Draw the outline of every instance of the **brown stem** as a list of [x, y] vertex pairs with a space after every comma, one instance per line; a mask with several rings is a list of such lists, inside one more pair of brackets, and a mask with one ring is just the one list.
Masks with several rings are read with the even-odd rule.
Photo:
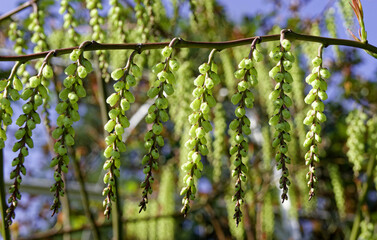
[[[254, 39], [259, 37], [261, 42], [279, 41], [281, 36], [280, 33], [276, 35], [268, 35], [221, 42], [204, 42], [188, 41], [181, 39], [174, 46], [174, 48], [210, 48], [219, 50], [250, 44]], [[301, 34], [296, 33], [290, 30], [286, 30], [284, 34], [285, 39], [292, 40], [298, 40], [321, 43], [326, 46], [333, 45], [339, 45], [360, 48], [377, 54], [377, 47], [369, 44], [351, 40], [324, 37]], [[121, 49], [123, 50], [130, 49], [142, 51], [153, 49], [160, 49], [168, 46], [170, 42], [143, 43], [134, 43], [114, 44], [98, 43], [92, 40], [92, 44], [85, 47], [84, 51], [107, 50], [117, 50]], [[43, 52], [26, 55], [14, 56], [0, 56], [0, 61], [28, 61], [34, 59], [45, 57], [50, 51]], [[76, 45], [75, 47], [56, 49], [55, 55], [58, 56], [71, 53], [73, 50], [78, 48]]]
[[98, 240], [100, 240], [100, 234], [99, 230], [96, 225], [94, 217], [91, 211], [90, 210], [90, 206], [88, 194], [85, 187], [85, 182], [84, 177], [80, 168], [80, 159], [77, 153], [74, 153], [73, 160], [74, 171], [78, 182], [79, 183], [81, 198], [85, 214], [89, 222], [89, 224], [93, 234], [93, 239]]
[[6, 214], [6, 210], [8, 207], [6, 201], [5, 187], [4, 180], [4, 154], [3, 149], [0, 149], [0, 200], [1, 220], [2, 218], [1, 225], [2, 235], [3, 239], [7, 240], [10, 239], [10, 232], [8, 227], [6, 227], [6, 223], [5, 218]]
[[366, 175], [367, 176], [367, 180], [362, 186], [361, 192], [359, 195], [359, 200], [357, 206], [356, 212], [356, 216], [355, 216], [351, 233], [350, 240], [356, 240], [358, 236], [360, 229], [360, 225], [362, 218], [362, 208], [365, 203], [367, 197], [368, 189], [372, 186], [373, 182], [373, 170], [375, 169], [376, 163], [376, 158], [375, 156], [371, 156], [368, 163]]
[[29, 0], [31, 1], [26, 2], [14, 9], [0, 16], [0, 22], [4, 20], [21, 11], [36, 3], [39, 0]]

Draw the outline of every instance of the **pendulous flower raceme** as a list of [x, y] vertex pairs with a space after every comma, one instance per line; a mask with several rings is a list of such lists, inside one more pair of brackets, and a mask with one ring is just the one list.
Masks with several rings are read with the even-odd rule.
[[112, 0], [108, 2], [111, 6], [108, 16], [109, 16], [109, 21], [111, 28], [113, 28], [120, 42], [125, 42], [126, 38], [126, 34], [124, 26], [125, 26], [126, 15], [125, 10], [122, 5], [118, 0]]
[[144, 167], [143, 171], [145, 175], [145, 179], [141, 184], [141, 188], [143, 188], [142, 199], [139, 205], [140, 207], [140, 211], [145, 210], [148, 202], [148, 194], [153, 193], [152, 186], [154, 179], [152, 175], [152, 170], [159, 170], [158, 160], [160, 155], [160, 148], [164, 146], [164, 140], [161, 134], [163, 130], [162, 122], [165, 122], [169, 120], [168, 109], [168, 101], [166, 97], [174, 93], [173, 85], [175, 84], [176, 80], [173, 72], [177, 71], [179, 67], [179, 63], [176, 59], [172, 59], [172, 53], [173, 49], [171, 46], [167, 46], [161, 52], [163, 57], [165, 57], [165, 61], [154, 66], [152, 70], [157, 75], [157, 79], [153, 84], [147, 94], [150, 99], [156, 98], [154, 104], [149, 107], [147, 116], [146, 116], [145, 120], [147, 124], [152, 124], [152, 129], [146, 133], [144, 138], [145, 142], [144, 145], [148, 152], [142, 159], [142, 163]]
[[348, 159], [353, 165], [353, 170], [357, 176], [362, 168], [362, 166], [365, 159], [365, 135], [367, 131], [365, 122], [367, 119], [367, 115], [363, 111], [359, 110], [352, 110], [346, 118], [347, 128], [346, 132], [348, 137], [346, 144], [348, 148], [347, 155]]
[[60, 4], [60, 6], [59, 13], [63, 15], [64, 22], [63, 27], [66, 31], [67, 29], [68, 38], [71, 43], [76, 45], [78, 41], [78, 34], [74, 28], [78, 25], [77, 21], [74, 17], [75, 10], [74, 9], [71, 5], [69, 0], [62, 0]]
[[124, 131], [130, 124], [125, 112], [130, 109], [130, 104], [134, 102], [135, 98], [130, 90], [131, 87], [135, 86], [137, 82], [136, 79], [141, 77], [142, 73], [140, 69], [137, 65], [132, 63], [133, 56], [137, 52], [133, 52], [130, 57], [126, 66], [127, 67], [115, 69], [111, 74], [112, 79], [117, 82], [113, 85], [115, 92], [107, 98], [107, 102], [112, 108], [108, 114], [110, 119], [103, 128], [109, 133], [105, 140], [107, 146], [104, 152], [104, 155], [107, 159], [104, 164], [103, 169], [107, 172], [104, 177], [104, 183], [107, 184], [102, 193], [106, 197], [102, 204], [105, 208], [104, 215], [108, 217], [110, 216], [112, 207], [112, 201], [116, 201], [116, 181], [120, 174], [119, 170], [121, 163], [120, 158], [120, 154], [126, 151], [126, 146], [123, 139]]
[[[99, 11], [104, 8], [100, 0], [87, 0], [86, 3], [87, 8], [90, 12], [90, 19], [89, 23], [92, 29], [92, 39], [95, 41], [99, 42], [103, 42], [105, 39], [105, 34], [101, 27], [104, 23], [104, 19], [103, 17], [99, 15]], [[102, 50], [97, 50], [96, 52], [98, 56], [98, 64], [101, 71], [101, 77], [107, 82], [109, 81], [110, 77], [107, 71], [107, 70], [109, 66], [108, 62], [106, 58], [106, 51]]]
[[190, 150], [188, 154], [188, 161], [180, 167], [186, 174], [183, 180], [185, 185], [179, 194], [183, 196], [182, 202], [183, 206], [181, 212], [186, 216], [190, 208], [190, 200], [194, 200], [197, 190], [196, 183], [197, 179], [201, 177], [201, 172], [203, 169], [203, 164], [201, 160], [202, 156], [208, 155], [208, 149], [207, 145], [206, 134], [212, 130], [212, 126], [209, 120], [209, 116], [211, 109], [216, 105], [216, 101], [213, 95], [213, 88], [220, 83], [220, 79], [217, 73], [217, 65], [212, 62], [214, 53], [217, 50], [212, 50], [208, 62], [199, 66], [200, 75], [194, 80], [195, 88], [192, 93], [194, 101], [189, 105], [193, 112], [189, 117], [189, 121], [191, 125], [189, 132], [190, 138], [185, 144], [186, 148]]
[[330, 77], [330, 73], [327, 69], [322, 67], [322, 50], [323, 46], [320, 46], [318, 56], [312, 60], [313, 69], [311, 74], [306, 77], [306, 82], [312, 86], [312, 88], [305, 98], [304, 100], [306, 104], [311, 105], [311, 109], [307, 112], [307, 116], [304, 120], [304, 125], [310, 126], [310, 130], [306, 133], [306, 138], [303, 144], [304, 148], [309, 148], [308, 152], [305, 155], [305, 162], [308, 167], [309, 165], [309, 171], [306, 176], [308, 182], [307, 184], [310, 189], [309, 192], [309, 200], [314, 196], [315, 192], [315, 184], [317, 181], [315, 174], [315, 162], [319, 162], [318, 144], [322, 142], [321, 135], [320, 137], [321, 128], [320, 123], [326, 121], [326, 117], [324, 113], [324, 105], [323, 101], [327, 99], [328, 97], [326, 93], [327, 88], [327, 84], [325, 80]]
[[[7, 127], [12, 123], [13, 110], [10, 104], [10, 100], [17, 101], [20, 97], [19, 91], [23, 90], [23, 85], [19, 78], [13, 73], [8, 79], [0, 80], [0, 149], [3, 149], [5, 146], [5, 142], [7, 139], [6, 131]], [[19, 62], [15, 65], [16, 69], [20, 64]]]
[[231, 98], [232, 103], [237, 106], [235, 112], [236, 118], [231, 122], [229, 127], [234, 133], [233, 145], [230, 149], [231, 157], [235, 168], [232, 172], [232, 177], [236, 178], [235, 185], [235, 193], [231, 199], [235, 202], [235, 212], [233, 216], [237, 226], [241, 222], [242, 216], [242, 212], [241, 207], [244, 201], [245, 193], [241, 184], [246, 182], [248, 170], [242, 159], [247, 157], [248, 151], [247, 137], [251, 132], [249, 119], [246, 115], [246, 108], [253, 108], [254, 104], [254, 96], [250, 89], [254, 88], [258, 83], [257, 77], [257, 72], [254, 66], [255, 62], [260, 62], [263, 58], [262, 54], [256, 49], [255, 41], [254, 41], [248, 58], [242, 59], [238, 66], [239, 69], [234, 73], [235, 77], [240, 80], [237, 87], [237, 91]]
[[290, 41], [286, 39], [282, 39], [281, 44], [272, 50], [269, 55], [273, 60], [277, 62], [277, 65], [270, 70], [269, 76], [274, 79], [276, 83], [274, 91], [269, 95], [269, 99], [274, 102], [274, 113], [269, 122], [270, 125], [275, 127], [274, 139], [273, 140], [272, 145], [276, 150], [275, 159], [277, 163], [277, 169], [282, 171], [282, 175], [279, 181], [280, 187], [282, 190], [281, 198], [283, 202], [288, 199], [288, 187], [291, 183], [288, 178], [289, 174], [287, 166], [291, 161], [289, 157], [286, 155], [288, 151], [287, 143], [291, 140], [290, 132], [291, 128], [287, 120], [291, 118], [289, 108], [292, 104], [292, 99], [286, 94], [292, 91], [291, 83], [294, 81], [291, 75], [288, 71], [292, 68], [292, 63], [295, 59], [290, 50], [291, 45]]
[[74, 62], [67, 67], [64, 72], [67, 76], [64, 80], [63, 84], [65, 88], [59, 93], [60, 101], [56, 107], [56, 112], [60, 115], [57, 119], [57, 128], [54, 129], [52, 133], [52, 137], [57, 140], [54, 145], [54, 149], [56, 156], [51, 160], [50, 167], [55, 168], [54, 177], [55, 183], [49, 190], [54, 193], [54, 199], [51, 208], [53, 215], [58, 212], [61, 205], [59, 196], [64, 196], [64, 188], [63, 173], [67, 174], [69, 161], [68, 152], [68, 147], [74, 145], [75, 130], [72, 126], [74, 122], [80, 121], [80, 116], [78, 112], [79, 105], [78, 104], [79, 99], [86, 96], [86, 91], [83, 85], [83, 79], [93, 70], [90, 62], [84, 58], [82, 49], [74, 49], [69, 58]]
[[[25, 158], [29, 153], [28, 148], [33, 148], [34, 144], [32, 137], [32, 130], [35, 129], [36, 125], [41, 123], [40, 115], [37, 112], [38, 107], [42, 105], [44, 100], [48, 98], [48, 91], [45, 78], [51, 78], [53, 74], [51, 68], [47, 63], [49, 57], [46, 57], [37, 76], [31, 77], [20, 96], [18, 92], [22, 89], [22, 83], [15, 75], [13, 78], [13, 82], [9, 81], [12, 87], [8, 88], [11, 98], [15, 101], [20, 98], [27, 102], [22, 107], [23, 114], [18, 117], [16, 123], [19, 127], [15, 134], [15, 138], [18, 140], [12, 148], [13, 152], [20, 151], [17, 157], [13, 159], [12, 164], [14, 168], [10, 175], [10, 179], [15, 179], [9, 190], [10, 195], [8, 202], [10, 205], [6, 212], [6, 218], [5, 216], [6, 225], [9, 226], [15, 217], [15, 210], [21, 197], [20, 189], [20, 185], [22, 181], [22, 175], [26, 175], [26, 169], [24, 165]], [[11, 112], [10, 109], [9, 100], [6, 98], [2, 98], [2, 105], [6, 106], [5, 110], [9, 116]], [[7, 119], [3, 117], [3, 121]]]

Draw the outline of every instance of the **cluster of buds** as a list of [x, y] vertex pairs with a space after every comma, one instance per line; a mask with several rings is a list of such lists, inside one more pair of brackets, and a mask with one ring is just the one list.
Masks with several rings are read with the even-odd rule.
[[303, 144], [305, 148], [309, 148], [308, 152], [305, 155], [305, 164], [310, 167], [306, 177], [308, 181], [309, 193], [309, 201], [314, 195], [314, 188], [317, 181], [315, 174], [315, 162], [319, 162], [318, 149], [318, 145], [322, 140], [320, 136], [321, 128], [320, 123], [326, 121], [326, 117], [324, 113], [324, 105], [323, 101], [327, 99], [328, 97], [325, 91], [327, 90], [327, 84], [325, 80], [330, 77], [330, 73], [327, 69], [322, 67], [322, 45], [319, 50], [319, 55], [312, 60], [313, 69], [311, 74], [306, 77], [306, 82], [312, 86], [312, 88], [304, 100], [306, 104], [311, 105], [311, 109], [307, 112], [307, 116], [304, 120], [304, 125], [310, 126], [310, 130], [306, 133], [306, 138]]
[[289, 108], [292, 104], [292, 99], [286, 94], [291, 92], [293, 79], [291, 75], [288, 71], [292, 68], [292, 64], [295, 59], [290, 51], [291, 45], [290, 41], [286, 39], [282, 39], [281, 44], [273, 49], [269, 54], [272, 59], [277, 62], [277, 65], [270, 70], [269, 76], [274, 79], [276, 83], [274, 91], [269, 95], [269, 99], [274, 103], [274, 113], [269, 122], [270, 125], [275, 127], [274, 139], [272, 145], [276, 150], [275, 159], [277, 163], [277, 169], [282, 171], [282, 175], [279, 182], [280, 186], [279, 186], [283, 191], [281, 196], [282, 202], [288, 199], [288, 186], [290, 185], [290, 181], [288, 178], [289, 174], [287, 166], [291, 161], [289, 157], [287, 156], [288, 148], [287, 144], [291, 139], [290, 133], [291, 127], [287, 120], [291, 118]]
[[165, 122], [169, 120], [168, 109], [169, 104], [165, 95], [172, 95], [174, 91], [173, 85], [177, 82], [173, 73], [179, 69], [179, 64], [176, 59], [171, 59], [173, 49], [171, 46], [167, 46], [161, 52], [163, 57], [165, 57], [165, 61], [154, 66], [152, 70], [157, 75], [157, 79], [153, 84], [147, 94], [150, 99], [156, 98], [154, 103], [149, 107], [147, 115], [145, 119], [146, 123], [152, 124], [152, 129], [146, 133], [144, 138], [145, 142], [144, 146], [149, 152], [142, 158], [142, 163], [144, 167], [143, 171], [145, 175], [145, 179], [141, 184], [141, 188], [143, 188], [142, 199], [139, 205], [140, 207], [140, 211], [145, 210], [148, 202], [148, 194], [153, 193], [152, 186], [154, 179], [152, 175], [152, 170], [158, 170], [159, 167], [158, 162], [160, 155], [160, 148], [164, 146], [164, 140], [161, 134], [163, 130], [162, 122]]
[[75, 30], [75, 26], [76, 28], [78, 24], [76, 19], [74, 17], [75, 10], [74, 9], [70, 4], [69, 1], [71, 0], [62, 0], [60, 4], [59, 14], [64, 14], [63, 20], [64, 18], [63, 28], [68, 31], [67, 32], [69, 40], [72, 44], [77, 44], [78, 40], [78, 34]]
[[367, 119], [367, 115], [360, 110], [352, 110], [346, 118], [347, 128], [346, 132], [348, 137], [346, 144], [348, 148], [347, 155], [348, 159], [353, 165], [353, 170], [357, 176], [362, 168], [362, 166], [365, 159], [365, 136], [367, 129], [365, 122]]
[[212, 107], [216, 106], [216, 101], [212, 94], [214, 86], [220, 82], [220, 78], [217, 74], [217, 65], [211, 61], [212, 59], [214, 51], [212, 51], [208, 63], [203, 63], [199, 68], [200, 75], [194, 80], [195, 88], [192, 93], [194, 101], [189, 105], [193, 112], [189, 117], [189, 121], [191, 125], [189, 132], [190, 138], [185, 144], [185, 147], [189, 150], [187, 162], [181, 166], [182, 170], [186, 173], [183, 180], [185, 185], [179, 194], [183, 196], [182, 202], [183, 206], [181, 212], [186, 216], [190, 208], [190, 200], [194, 200], [197, 190], [196, 183], [197, 179], [201, 177], [201, 172], [203, 169], [203, 164], [201, 160], [202, 156], [206, 156], [208, 153], [206, 134], [212, 130], [212, 126], [209, 120], [209, 115]]
[[[16, 124], [20, 127], [15, 134], [15, 138], [19, 141], [14, 144], [12, 150], [15, 152], [20, 151], [17, 157], [13, 159], [12, 164], [15, 168], [10, 174], [10, 179], [14, 179], [14, 182], [9, 189], [10, 195], [8, 202], [10, 205], [6, 212], [5, 220], [8, 227], [11, 223], [15, 216], [15, 210], [21, 197], [20, 191], [20, 185], [22, 181], [22, 175], [26, 175], [26, 169], [24, 165], [25, 157], [28, 156], [29, 152], [28, 148], [34, 148], [34, 143], [32, 139], [32, 130], [36, 128], [36, 124], [41, 124], [41, 119], [38, 113], [36, 112], [39, 106], [43, 105], [43, 99], [48, 98], [48, 92], [47, 87], [43, 84], [46, 82], [44, 78], [50, 78], [54, 75], [51, 66], [47, 65], [47, 61], [45, 60], [37, 76], [34, 76], [30, 78], [27, 85], [20, 96], [18, 91], [22, 89], [22, 83], [15, 75], [13, 78], [13, 82], [9, 81], [7, 88], [6, 88], [14, 102], [20, 98], [27, 102], [22, 107], [23, 114], [16, 120]], [[12, 112], [9, 101], [6, 97], [1, 99], [2, 107], [5, 111], [3, 121], [4, 125], [11, 123], [10, 117]], [[8, 120], [8, 114], [9, 118], [10, 122]]]
[[242, 159], [247, 157], [248, 151], [247, 136], [251, 134], [250, 121], [246, 114], [246, 108], [253, 108], [254, 104], [254, 97], [251, 91], [258, 83], [257, 76], [257, 72], [254, 66], [255, 62], [260, 62], [263, 58], [262, 54], [256, 49], [255, 41], [253, 42], [249, 57], [242, 59], [238, 66], [239, 68], [234, 74], [236, 78], [240, 80], [237, 87], [238, 91], [231, 98], [232, 103], [237, 106], [235, 112], [236, 118], [230, 124], [230, 129], [235, 132], [233, 141], [234, 143], [230, 149], [230, 153], [233, 160], [233, 164], [235, 168], [232, 172], [232, 177], [236, 178], [235, 187], [236, 191], [232, 198], [235, 203], [235, 213], [233, 217], [235, 219], [237, 227], [242, 218], [242, 212], [241, 207], [244, 201], [245, 192], [242, 188], [242, 183], [246, 182], [248, 169]]
[[107, 98], [107, 102], [112, 108], [108, 113], [110, 120], [105, 124], [104, 129], [110, 134], [106, 138], [106, 144], [107, 146], [104, 152], [104, 155], [107, 159], [104, 164], [103, 170], [107, 171], [104, 177], [104, 183], [107, 184], [102, 193], [106, 197], [102, 204], [105, 208], [104, 214], [109, 218], [111, 212], [112, 202], [116, 200], [116, 177], [119, 177], [120, 173], [119, 171], [121, 163], [120, 158], [120, 154], [126, 151], [126, 146], [123, 139], [125, 128], [128, 128], [130, 124], [125, 112], [130, 109], [130, 104], [134, 102], [135, 98], [130, 90], [131, 87], [135, 86], [137, 82], [136, 79], [141, 77], [142, 73], [140, 69], [137, 65], [132, 63], [133, 55], [135, 52], [130, 56], [127, 67], [115, 69], [110, 76], [117, 82], [113, 85], [115, 92]]
[[78, 112], [79, 105], [78, 104], [79, 99], [86, 96], [86, 91], [83, 85], [83, 79], [93, 70], [90, 62], [82, 56], [82, 49], [76, 49], [71, 53], [70, 58], [74, 63], [70, 64], [64, 71], [67, 76], [63, 81], [64, 89], [59, 94], [60, 101], [56, 107], [56, 112], [60, 115], [57, 119], [57, 128], [54, 129], [52, 133], [52, 137], [57, 140], [54, 145], [54, 151], [56, 155], [52, 160], [49, 167], [55, 167], [54, 177], [55, 181], [54, 185], [49, 190], [54, 193], [54, 200], [51, 209], [53, 211], [53, 215], [58, 211], [61, 206], [60, 198], [58, 197], [64, 195], [64, 188], [63, 173], [67, 173], [69, 160], [68, 153], [68, 146], [74, 145], [75, 130], [72, 126], [74, 122], [80, 121], [80, 116]]

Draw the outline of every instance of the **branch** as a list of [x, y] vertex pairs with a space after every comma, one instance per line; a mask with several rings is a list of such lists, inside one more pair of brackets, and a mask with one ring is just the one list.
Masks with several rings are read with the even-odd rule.
[[[224, 49], [245, 45], [251, 44], [255, 38], [259, 37], [261, 42], [280, 41], [280, 34], [275, 35], [267, 35], [222, 42], [204, 42], [188, 41], [181, 39], [175, 44], [175, 48], [207, 48], [216, 49], [220, 51]], [[326, 46], [335, 45], [339, 45], [360, 48], [377, 54], [377, 47], [369, 44], [351, 40], [324, 37], [301, 34], [296, 33], [290, 30], [286, 30], [285, 34], [285, 38], [291, 40], [298, 40], [321, 43]], [[143, 51], [153, 49], [161, 49], [169, 45], [170, 42], [142, 43], [109, 44], [103, 43], [103, 44], [92, 41], [91, 44], [85, 47], [84, 51], [107, 50], [128, 50], [126, 49]], [[50, 51], [43, 52], [26, 55], [14, 56], [0, 56], [0, 61], [20, 61], [25, 62], [31, 60], [45, 57]], [[55, 50], [55, 56], [58, 56], [71, 53], [73, 50], [78, 48], [77, 45], [76, 47], [64, 48]]]
[[4, 149], [0, 149], [0, 212], [2, 221], [1, 222], [1, 230], [3, 239], [10, 239], [10, 233], [9, 228], [6, 227], [6, 223], [5, 219], [7, 206], [5, 190], [4, 177]]
[[0, 16], [0, 22], [4, 20], [21, 11], [36, 3], [39, 0], [29, 0], [31, 1], [26, 2], [14, 9]]
[[358, 237], [360, 229], [360, 223], [362, 220], [362, 210], [363, 206], [365, 203], [367, 198], [367, 194], [370, 187], [372, 186], [373, 182], [373, 170], [375, 169], [376, 163], [376, 158], [375, 156], [371, 156], [368, 162], [367, 170], [366, 174], [367, 178], [366, 182], [363, 184], [360, 195], [359, 196], [359, 200], [357, 205], [356, 214], [354, 219], [353, 226], [351, 232], [350, 240], [356, 240]]

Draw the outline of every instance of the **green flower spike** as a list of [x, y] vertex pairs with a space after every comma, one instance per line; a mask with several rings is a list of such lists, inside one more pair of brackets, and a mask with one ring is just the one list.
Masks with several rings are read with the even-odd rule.
[[322, 140], [320, 136], [321, 128], [320, 123], [326, 121], [326, 117], [323, 112], [324, 110], [324, 106], [323, 101], [327, 99], [327, 95], [326, 92], [327, 88], [327, 84], [324, 79], [329, 77], [330, 75], [329, 71], [325, 68], [322, 67], [322, 55], [323, 45], [321, 45], [318, 51], [318, 56], [312, 60], [313, 70], [311, 74], [306, 78], [306, 82], [312, 86], [311, 90], [305, 98], [304, 100], [306, 104], [311, 105], [311, 109], [307, 112], [307, 116], [304, 120], [304, 124], [310, 126], [310, 130], [307, 132], [305, 141], [303, 144], [305, 148], [309, 148], [308, 152], [305, 155], [305, 162], [308, 167], [309, 165], [309, 170], [306, 176], [308, 182], [307, 184], [310, 189], [309, 192], [309, 199], [310, 201], [315, 194], [315, 185], [317, 181], [315, 174], [315, 162], [319, 162], [318, 144], [320, 144]]
[[276, 160], [278, 170], [282, 170], [282, 175], [279, 182], [279, 186], [282, 191], [281, 198], [283, 202], [288, 199], [288, 186], [290, 185], [290, 181], [288, 178], [289, 174], [287, 166], [290, 162], [290, 158], [286, 155], [288, 151], [287, 143], [291, 140], [290, 132], [291, 128], [287, 120], [290, 119], [291, 115], [288, 108], [293, 104], [291, 98], [286, 94], [292, 91], [291, 84], [293, 80], [291, 75], [288, 71], [292, 68], [292, 63], [295, 59], [289, 50], [291, 46], [290, 40], [284, 39], [284, 34], [282, 31], [280, 46], [275, 47], [270, 53], [270, 57], [278, 64], [268, 73], [276, 82], [274, 91], [269, 95], [269, 99], [274, 103], [274, 115], [270, 118], [269, 123], [270, 125], [275, 127], [274, 139], [273, 140], [272, 145], [276, 150], [275, 160]]
[[237, 106], [235, 114], [236, 118], [230, 124], [230, 129], [234, 132], [233, 136], [234, 136], [232, 147], [230, 149], [231, 158], [233, 162], [234, 168], [232, 171], [232, 177], [236, 178], [235, 185], [235, 193], [232, 198], [235, 203], [235, 212], [233, 216], [237, 226], [241, 222], [242, 216], [242, 212], [241, 208], [244, 202], [245, 192], [242, 187], [242, 183], [246, 183], [248, 169], [246, 165], [242, 160], [247, 158], [248, 150], [247, 138], [250, 133], [251, 135], [250, 120], [245, 114], [245, 108], [253, 108], [254, 98], [253, 93], [250, 91], [258, 84], [257, 76], [257, 72], [254, 66], [255, 62], [261, 61], [264, 58], [256, 48], [257, 41], [260, 39], [256, 37], [251, 46], [249, 57], [242, 59], [238, 66], [239, 68], [234, 74], [237, 79], [241, 79], [237, 87], [238, 91], [231, 98], [232, 103]]
[[133, 51], [128, 60], [127, 65], [123, 68], [116, 69], [111, 73], [111, 77], [116, 81], [113, 85], [115, 92], [107, 98], [107, 103], [112, 107], [108, 114], [110, 119], [103, 128], [109, 133], [105, 140], [107, 146], [104, 152], [104, 155], [107, 159], [104, 164], [103, 169], [107, 171], [104, 177], [104, 183], [107, 185], [104, 189], [102, 194], [106, 197], [102, 204], [105, 209], [104, 214], [108, 218], [110, 217], [112, 206], [112, 202], [115, 201], [117, 196], [116, 191], [116, 183], [117, 179], [120, 175], [119, 171], [121, 163], [120, 158], [120, 154], [126, 151], [126, 146], [123, 139], [125, 128], [128, 128], [130, 124], [125, 112], [129, 109], [131, 104], [136, 100], [130, 90], [130, 87], [136, 85], [135, 77], [140, 75], [141, 71], [137, 65], [133, 64], [133, 58], [137, 51]]
[[63, 80], [64, 89], [59, 94], [60, 101], [56, 107], [56, 112], [60, 115], [57, 119], [57, 127], [52, 132], [52, 137], [57, 140], [54, 145], [54, 149], [56, 156], [51, 160], [50, 167], [55, 168], [54, 176], [55, 182], [49, 191], [54, 192], [54, 199], [51, 208], [53, 215], [58, 212], [61, 206], [60, 197], [64, 195], [64, 187], [63, 174], [68, 173], [68, 165], [70, 160], [68, 156], [68, 147], [74, 145], [75, 130], [72, 126], [74, 122], [80, 121], [80, 116], [78, 112], [79, 107], [78, 102], [80, 99], [86, 96], [86, 91], [83, 85], [83, 79], [93, 70], [90, 62], [83, 57], [83, 48], [91, 42], [89, 41], [82, 43], [79, 49], [73, 50], [70, 57], [74, 62], [67, 67], [64, 72], [68, 76]]
[[141, 188], [143, 188], [142, 199], [139, 205], [140, 209], [139, 212], [146, 210], [146, 206], [148, 203], [148, 195], [153, 193], [152, 186], [154, 179], [152, 170], [158, 171], [159, 167], [158, 161], [160, 154], [160, 148], [164, 146], [164, 140], [161, 134], [163, 130], [162, 122], [165, 122], [169, 120], [168, 109], [168, 101], [166, 97], [174, 93], [173, 85], [175, 84], [175, 77], [172, 71], [178, 70], [178, 63], [172, 57], [174, 44], [180, 39], [174, 38], [162, 51], [162, 56], [165, 57], [165, 61], [154, 66], [152, 70], [157, 76], [157, 80], [153, 84], [147, 94], [150, 99], [156, 98], [154, 104], [148, 109], [148, 113], [145, 119], [146, 123], [152, 124], [152, 129], [146, 133], [144, 138], [145, 142], [145, 147], [148, 152], [142, 159], [142, 163], [144, 167], [143, 171], [145, 175], [145, 179], [141, 184]]
[[189, 132], [191, 138], [185, 143], [186, 148], [190, 150], [188, 154], [188, 161], [180, 167], [186, 174], [183, 180], [185, 185], [182, 189], [180, 195], [183, 195], [182, 203], [183, 205], [181, 212], [186, 216], [190, 208], [190, 200], [194, 200], [197, 189], [196, 185], [197, 179], [201, 177], [201, 172], [203, 169], [202, 156], [206, 156], [209, 153], [207, 145], [206, 134], [212, 130], [212, 126], [209, 119], [210, 110], [216, 105], [216, 101], [212, 94], [214, 86], [220, 83], [220, 79], [217, 73], [217, 65], [213, 61], [214, 53], [218, 50], [214, 49], [210, 53], [208, 62], [199, 66], [199, 70], [200, 74], [194, 81], [195, 88], [192, 93], [194, 100], [190, 106], [193, 112], [189, 117], [189, 121], [191, 125], [191, 128]]
[[[8, 202], [10, 204], [6, 212], [5, 220], [7, 226], [11, 225], [12, 221], [15, 217], [15, 210], [21, 197], [20, 188], [22, 180], [22, 175], [26, 175], [26, 169], [24, 165], [25, 158], [29, 153], [29, 148], [34, 148], [34, 143], [32, 139], [32, 130], [36, 128], [36, 124], [41, 124], [41, 119], [38, 113], [36, 112], [39, 106], [43, 105], [43, 100], [48, 97], [48, 91], [44, 83], [47, 81], [44, 81], [45, 76], [51, 77], [53, 75], [52, 68], [47, 64], [49, 60], [53, 55], [54, 51], [52, 51], [47, 54], [37, 75], [30, 78], [26, 87], [21, 94], [21, 95], [17, 92], [23, 88], [22, 84], [15, 74], [20, 63], [16, 64], [12, 71], [11, 76], [12, 81], [8, 81], [8, 84], [5, 88], [1, 100], [1, 108], [0, 113], [2, 116], [4, 127], [12, 123], [10, 118], [13, 114], [7, 94], [15, 101], [21, 98], [25, 101], [27, 101], [22, 107], [23, 112], [16, 121], [16, 123], [19, 127], [15, 134], [15, 138], [19, 141], [15, 143], [12, 149], [13, 153], [19, 151], [17, 157], [13, 159], [12, 164], [14, 168], [10, 175], [10, 179], [14, 179], [14, 182], [9, 189], [10, 195]], [[0, 130], [0, 147], [3, 147], [3, 142], [1, 138], [5, 136], [5, 131]], [[3, 132], [4, 136], [1, 136]]]

